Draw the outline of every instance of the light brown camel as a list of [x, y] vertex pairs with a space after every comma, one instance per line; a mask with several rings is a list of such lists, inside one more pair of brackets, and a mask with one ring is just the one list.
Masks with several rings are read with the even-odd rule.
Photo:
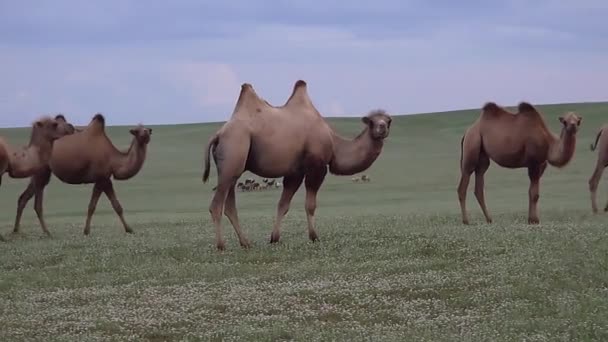
[[210, 168], [210, 151], [213, 155], [218, 175], [218, 185], [209, 209], [215, 228], [217, 249], [225, 249], [225, 242], [222, 236], [221, 221], [223, 210], [231, 223], [242, 247], [249, 247], [250, 243], [241, 228], [237, 214], [234, 186], [240, 175], [245, 171], [249, 171], [261, 177], [274, 178], [283, 177], [283, 189], [278, 205], [270, 242], [279, 242], [282, 220], [288, 211], [292, 198], [304, 181], [306, 189], [305, 207], [309, 238], [313, 241], [318, 239], [314, 221], [317, 193], [328, 171], [337, 175], [351, 175], [369, 168], [382, 151], [383, 141], [388, 135], [391, 122], [390, 116], [383, 111], [374, 111], [361, 119], [367, 127], [353, 140], [348, 140], [337, 135], [316, 109], [308, 95], [306, 82], [299, 80], [293, 86], [292, 94], [283, 106], [275, 107], [258, 97], [251, 84], [243, 84], [231, 118], [210, 138], [205, 154], [203, 182], [208, 180]]
[[582, 119], [573, 112], [569, 112], [558, 118], [563, 126], [559, 137], [550, 131], [544, 119], [534, 106], [526, 102], [522, 102], [518, 105], [517, 113], [511, 113], [492, 102], [488, 102], [483, 107], [479, 118], [467, 130], [461, 140], [461, 158], [460, 162], [461, 176], [458, 191], [463, 223], [468, 225], [469, 221], [466, 209], [466, 194], [471, 174], [475, 171], [475, 195], [479, 204], [488, 223], [493, 222], [486, 207], [484, 193], [484, 175], [490, 164], [490, 160], [505, 168], [527, 168], [530, 181], [529, 192], [529, 208], [528, 221], [530, 225], [539, 223], [537, 204], [539, 197], [539, 182], [548, 164], [560, 168], [566, 166], [574, 155], [576, 142], [576, 135]]
[[[7, 172], [11, 178], [24, 178], [32, 176], [47, 167], [53, 145], [55, 140], [63, 136], [74, 132], [74, 127], [65, 121], [65, 117], [61, 114], [52, 119], [50, 116], [45, 116], [37, 120], [32, 124], [29, 145], [15, 148], [9, 145], [5, 140], [0, 137], [0, 185], [2, 182], [2, 175]], [[0, 241], [5, 241], [1, 235]]]
[[[595, 151], [599, 145], [597, 161], [594, 172], [589, 180], [589, 187], [591, 195], [591, 200], [593, 214], [598, 212], [596, 196], [597, 198], [597, 189], [603, 172], [606, 166], [608, 166], [608, 135], [602, 133], [608, 128], [608, 124], [601, 127], [596, 136], [595, 143], [590, 146], [591, 151]], [[604, 208], [605, 213], [608, 211], [608, 202]]]
[[[96, 114], [85, 128], [77, 131], [73, 134], [57, 140], [54, 145], [49, 165], [49, 171], [63, 182], [69, 184], [94, 184], [93, 190], [88, 209], [84, 232], [85, 236], [90, 233], [90, 223], [98, 201], [102, 193], [106, 194], [127, 233], [133, 232], [125, 221], [123, 214], [123, 209], [116, 196], [111, 179], [112, 177], [116, 180], [126, 180], [135, 176], [142, 168], [146, 158], [147, 148], [153, 130], [140, 125], [129, 130], [133, 138], [128, 152], [119, 151], [112, 143], [105, 133], [105, 117], [101, 114]], [[18, 232], [21, 217], [24, 207], [34, 194], [42, 194], [44, 187], [49, 183], [51, 173], [47, 172], [32, 178], [29, 185], [19, 198], [14, 233]], [[41, 225], [45, 222], [41, 219]]]

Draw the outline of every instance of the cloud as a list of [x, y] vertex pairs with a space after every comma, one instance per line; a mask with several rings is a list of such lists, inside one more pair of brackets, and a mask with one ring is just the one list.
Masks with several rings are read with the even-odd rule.
[[235, 96], [240, 88], [241, 83], [234, 69], [229, 65], [221, 63], [195, 62], [185, 62], [172, 65], [168, 67], [168, 77], [178, 89], [186, 89], [197, 104], [202, 108], [209, 106], [220, 106], [233, 104], [235, 101]]

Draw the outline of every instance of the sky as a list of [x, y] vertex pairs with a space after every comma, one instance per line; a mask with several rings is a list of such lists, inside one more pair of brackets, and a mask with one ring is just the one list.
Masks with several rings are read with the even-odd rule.
[[539, 103], [598, 101], [608, 100], [608, 0], [505, 0], [501, 1], [401, 0], [348, 1], [326, 0], [235, 0], [231, 1], [183, 0], [113, 0], [95, 1], [69, 0], [0, 0], [0, 127], [30, 125], [39, 115], [64, 113], [70, 122], [85, 126], [96, 112], [103, 113], [109, 125], [178, 123], [226, 121], [232, 113], [242, 82], [251, 83], [259, 96], [278, 106], [286, 101], [296, 80], [305, 79], [313, 102], [323, 116], [360, 116], [375, 108], [382, 108], [395, 115], [481, 107], [486, 100], [509, 106], [523, 100]]

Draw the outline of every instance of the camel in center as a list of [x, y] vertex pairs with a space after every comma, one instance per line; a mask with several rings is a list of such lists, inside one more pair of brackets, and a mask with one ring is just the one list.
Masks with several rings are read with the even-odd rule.
[[354, 140], [347, 140], [334, 131], [316, 109], [308, 95], [306, 81], [298, 80], [293, 87], [292, 94], [283, 106], [275, 107], [259, 97], [249, 83], [243, 84], [231, 118], [210, 138], [205, 152], [203, 182], [209, 178], [211, 152], [215, 162], [218, 176], [217, 187], [209, 208], [215, 228], [216, 246], [220, 251], [226, 247], [221, 228], [221, 220], [223, 211], [233, 226], [241, 246], [248, 248], [251, 244], [241, 229], [237, 213], [235, 195], [235, 184], [244, 171], [249, 171], [261, 177], [270, 178], [283, 177], [283, 189], [278, 205], [270, 242], [275, 243], [280, 240], [281, 221], [288, 212], [292, 198], [304, 181], [306, 191], [305, 207], [309, 239], [315, 242], [318, 238], [314, 222], [317, 193], [323, 182], [328, 171], [337, 175], [351, 175], [368, 169], [380, 155], [384, 141], [388, 137], [392, 118], [383, 110], [374, 110], [361, 119], [366, 127]]
[[544, 119], [534, 106], [526, 102], [519, 103], [516, 113], [512, 113], [492, 102], [488, 102], [483, 106], [480, 116], [466, 131], [461, 140], [461, 157], [460, 162], [461, 176], [458, 188], [458, 193], [463, 223], [468, 225], [469, 221], [466, 209], [466, 194], [471, 174], [475, 171], [475, 189], [474, 193], [488, 223], [493, 222], [486, 207], [484, 193], [484, 175], [488, 168], [491, 160], [503, 167], [512, 169], [519, 168], [527, 168], [530, 181], [529, 190], [529, 205], [528, 224], [539, 224], [537, 208], [537, 203], [539, 199], [539, 182], [548, 164], [560, 168], [566, 166], [574, 155], [576, 144], [576, 134], [583, 119], [575, 113], [569, 112], [559, 117], [562, 129], [559, 137], [550, 131]]
[[[608, 124], [601, 127], [596, 136], [594, 144], [592, 143], [590, 147], [591, 151], [598, 149], [598, 153], [595, 168], [588, 182], [591, 196], [592, 213], [598, 213], [597, 200], [597, 189], [603, 172], [608, 163], [608, 134], [603, 134], [604, 130], [608, 132]], [[604, 208], [604, 212], [608, 212], [608, 202]]]
[[[132, 233], [133, 231], [126, 222], [123, 215], [123, 209], [116, 196], [111, 178], [118, 180], [126, 180], [135, 176], [142, 169], [147, 153], [147, 146], [151, 139], [152, 129], [139, 125], [129, 131], [133, 137], [132, 142], [127, 152], [120, 151], [115, 147], [107, 136], [105, 130], [105, 117], [101, 114], [96, 114], [84, 129], [76, 129], [75, 133], [63, 137], [55, 142], [49, 163], [49, 168], [47, 172], [38, 174], [30, 180], [29, 185], [19, 197], [14, 229], [14, 234], [19, 231], [20, 221], [24, 208], [33, 195], [41, 193], [49, 182], [51, 172], [64, 183], [71, 184], [94, 184], [93, 190], [90, 201], [84, 231], [85, 236], [90, 233], [90, 223], [98, 201], [103, 192], [107, 196], [127, 233]], [[41, 224], [45, 222], [41, 219]]]

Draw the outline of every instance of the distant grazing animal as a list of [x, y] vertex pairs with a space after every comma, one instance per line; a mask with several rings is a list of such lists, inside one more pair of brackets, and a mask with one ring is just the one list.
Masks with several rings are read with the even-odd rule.
[[292, 94], [283, 106], [275, 107], [259, 97], [249, 83], [242, 84], [240, 94], [231, 117], [209, 140], [205, 155], [203, 182], [208, 181], [210, 168], [210, 156], [212, 152], [218, 174], [218, 186], [209, 208], [216, 229], [216, 245], [219, 250], [226, 248], [220, 225], [223, 211], [233, 225], [241, 246], [249, 247], [250, 243], [240, 227], [235, 201], [235, 183], [239, 176], [247, 170], [261, 177], [275, 178], [283, 177], [283, 190], [279, 201], [273, 230], [270, 239], [271, 244], [279, 241], [281, 222], [288, 211], [292, 198], [303, 181], [307, 190], [305, 204], [309, 238], [313, 241], [318, 239], [314, 221], [317, 193], [325, 178], [327, 170], [336, 175], [351, 175], [369, 168], [381, 153], [384, 140], [389, 134], [391, 117], [383, 111], [374, 111], [361, 119], [366, 127], [354, 140], [347, 140], [336, 134], [316, 109], [309, 97], [305, 80], [298, 80], [293, 87]]
[[517, 113], [509, 112], [490, 101], [483, 106], [480, 116], [466, 131], [461, 140], [461, 156], [460, 160], [461, 176], [458, 188], [458, 193], [463, 223], [468, 225], [469, 221], [466, 209], [466, 194], [471, 173], [475, 172], [475, 195], [488, 223], [493, 222], [486, 207], [484, 195], [484, 175], [490, 164], [490, 159], [505, 168], [527, 168], [530, 181], [529, 192], [529, 205], [528, 224], [539, 224], [537, 205], [539, 197], [539, 181], [546, 168], [547, 164], [560, 168], [566, 166], [574, 155], [576, 142], [576, 134], [583, 118], [572, 112], [568, 112], [558, 118], [563, 126], [559, 137], [551, 132], [542, 116], [535, 107], [525, 101], [518, 104]]
[[[47, 168], [53, 146], [56, 140], [66, 135], [74, 133], [74, 128], [72, 124], [67, 123], [64, 116], [60, 114], [53, 118], [49, 116], [45, 116], [35, 121], [31, 127], [30, 140], [28, 145], [23, 147], [12, 147], [4, 140], [0, 137], [0, 185], [2, 176], [5, 172], [12, 178], [24, 178], [31, 177], [43, 171]], [[35, 210], [40, 220], [42, 220], [42, 196], [36, 198]], [[47, 234], [49, 232], [43, 229]]]
[[[101, 114], [95, 114], [87, 127], [73, 134], [65, 136], [55, 142], [49, 164], [50, 171], [63, 182], [69, 184], [94, 184], [93, 190], [88, 208], [87, 217], [84, 230], [85, 235], [90, 234], [90, 223], [98, 201], [102, 193], [106, 194], [127, 233], [133, 232], [126, 222], [123, 216], [123, 209], [116, 196], [111, 178], [118, 180], [126, 180], [135, 176], [142, 169], [147, 153], [147, 146], [151, 139], [152, 129], [139, 125], [129, 131], [133, 138], [131, 145], [127, 152], [120, 151], [115, 147], [107, 136], [105, 130], [105, 117]], [[34, 194], [42, 191], [49, 181], [50, 177], [50, 172], [44, 175], [40, 175], [30, 181], [28, 188], [20, 195], [14, 231], [18, 232], [21, 215], [26, 204]]]
[[357, 177], [353, 177], [352, 176], [351, 181], [357, 183], [360, 181], [360, 177], [356, 176]]
[[[603, 125], [600, 129], [596, 135], [595, 144], [592, 143], [590, 147], [591, 151], [595, 151], [599, 145], [597, 160], [595, 168], [593, 173], [589, 181], [589, 189], [591, 193], [591, 199], [592, 209], [593, 213], [598, 213], [597, 200], [597, 189], [603, 172], [606, 166], [608, 166], [608, 134], [602, 134], [608, 127], [608, 125]], [[608, 211], [608, 202], [604, 208], [604, 212]]]
[[365, 182], [370, 182], [371, 180], [371, 178], [370, 177], [366, 175], [362, 175], [361, 178], [362, 181]]

